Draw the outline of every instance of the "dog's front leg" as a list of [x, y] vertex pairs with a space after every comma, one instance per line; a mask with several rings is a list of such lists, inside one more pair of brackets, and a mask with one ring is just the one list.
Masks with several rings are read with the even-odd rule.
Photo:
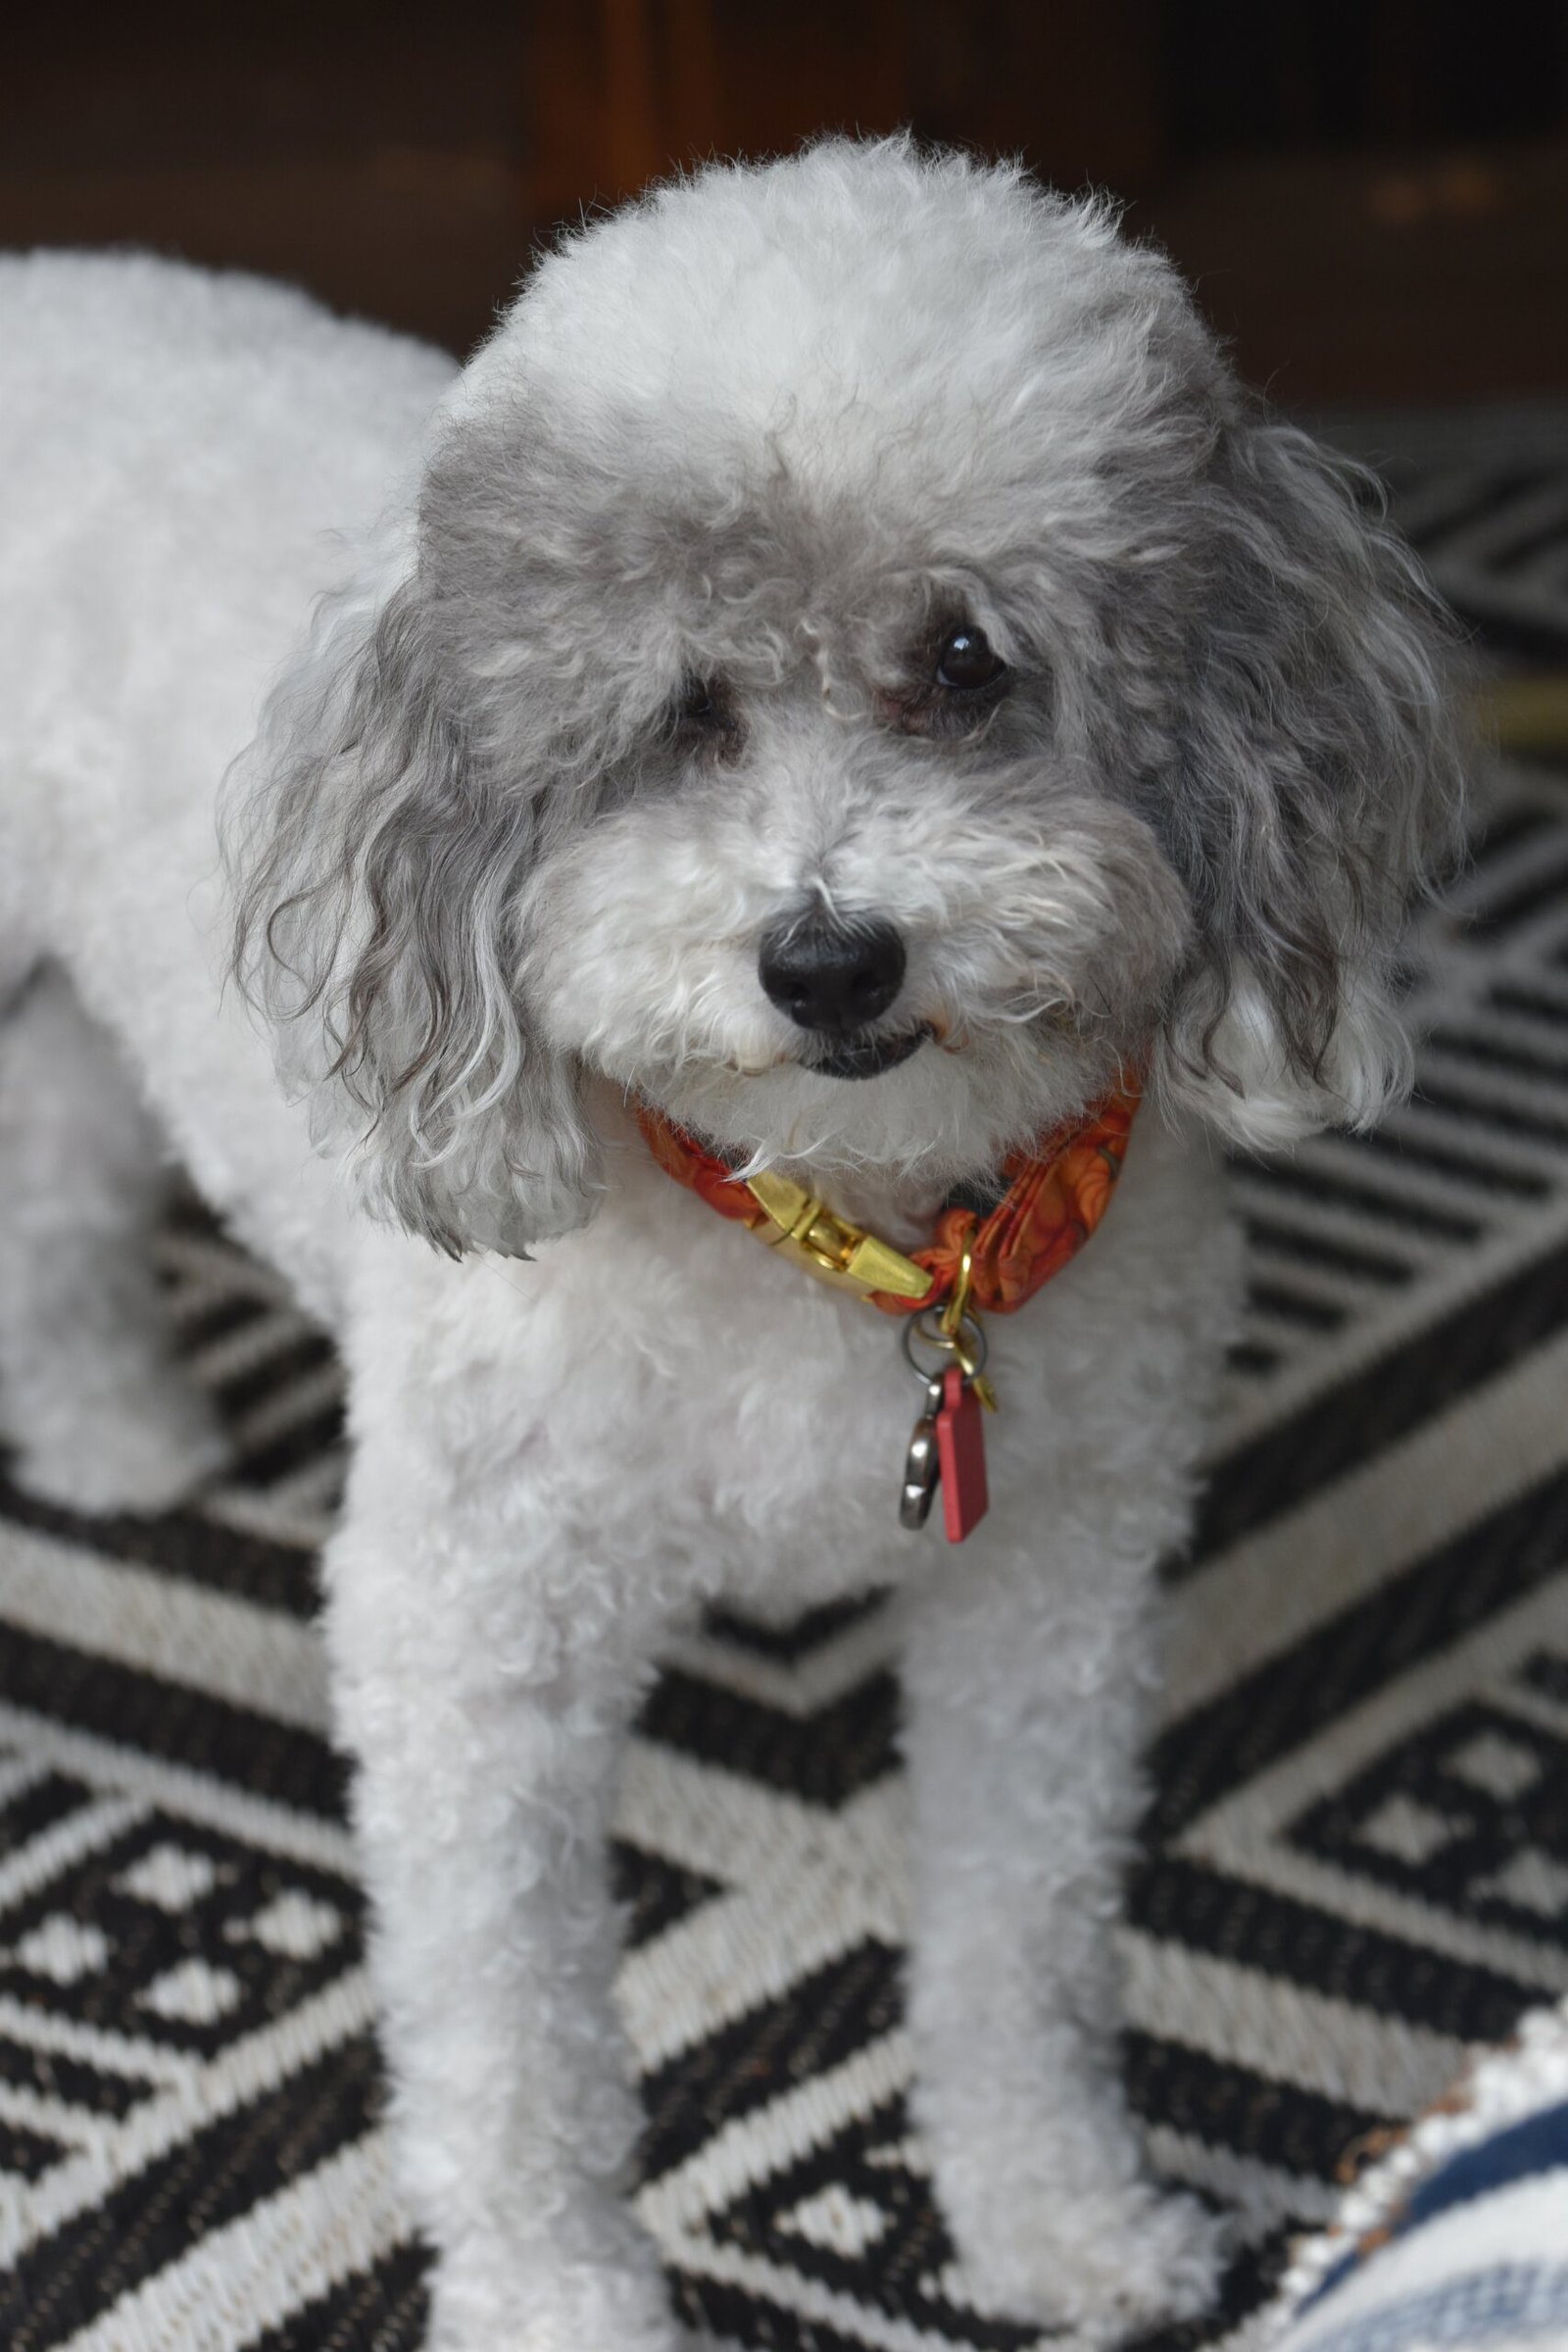
[[547, 1521], [527, 1494], [496, 1496], [473, 1468], [457, 1469], [408, 1422], [365, 1433], [357, 1453], [346, 1520], [328, 1552], [328, 1620], [339, 1725], [357, 1764], [356, 1813], [372, 1908], [372, 1945], [401, 2173], [416, 2218], [435, 2248], [430, 2344], [443, 2352], [666, 2352], [675, 2340], [655, 2255], [621, 2200], [638, 2117], [610, 1998], [618, 1939], [606, 1864], [607, 1822], [624, 1728], [639, 1696], [644, 1646], [625, 1596], [585, 1552], [584, 1529]]
[[1111, 1941], [1140, 1790], [1138, 1753], [1152, 1670], [1146, 1597], [1153, 1559], [1170, 1529], [1109, 1478], [1100, 1491], [1079, 1471], [1028, 1526], [988, 1524], [961, 1554], [939, 1553], [905, 1600], [906, 1746], [913, 1803], [914, 1926], [908, 1990], [920, 2120], [932, 2155], [938, 2195], [979, 2291], [1005, 2309], [1092, 2328], [1116, 2328], [1200, 2306], [1214, 2282], [1213, 2230], [1191, 2199], [1165, 2197], [1146, 2180], [1137, 2134], [1124, 2108], [1116, 2065], [1117, 1975]]

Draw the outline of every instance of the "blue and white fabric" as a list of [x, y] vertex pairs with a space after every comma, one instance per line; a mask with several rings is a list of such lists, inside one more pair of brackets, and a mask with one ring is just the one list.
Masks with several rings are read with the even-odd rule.
[[1568, 2344], [1568, 2004], [1530, 2015], [1509, 2046], [1492, 2055], [1357, 2180], [1331, 2229], [1303, 2247], [1287, 2280], [1279, 2329], [1266, 2337], [1271, 2352], [1561, 2352]]

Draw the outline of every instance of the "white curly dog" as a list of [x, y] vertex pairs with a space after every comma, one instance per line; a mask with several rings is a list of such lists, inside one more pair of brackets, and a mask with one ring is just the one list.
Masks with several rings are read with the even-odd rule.
[[[1376, 1114], [1406, 1074], [1388, 963], [1403, 907], [1447, 851], [1459, 787], [1439, 616], [1353, 478], [1241, 391], [1167, 263], [1010, 168], [842, 140], [761, 168], [710, 168], [573, 235], [544, 261], [467, 368], [267, 285], [139, 259], [35, 255], [0, 264], [0, 1381], [16, 1479], [76, 1508], [166, 1505], [215, 1468], [221, 1441], [172, 1360], [143, 1246], [161, 1207], [166, 1136], [217, 1208], [337, 1334], [351, 1384], [352, 1475], [325, 1567], [338, 1728], [352, 1756], [403, 2178], [435, 2249], [432, 2338], [446, 2352], [668, 2352], [676, 2333], [657, 2260], [621, 2199], [638, 2118], [611, 2000], [617, 1947], [604, 1844], [619, 1745], [668, 1636], [718, 1592], [777, 1612], [882, 1584], [900, 1615], [914, 1853], [908, 2001], [920, 2125], [955, 2239], [989, 2300], [1101, 2330], [1200, 2303], [1216, 2261], [1207, 2218], [1149, 2184], [1117, 2084], [1111, 1926], [1139, 1800], [1152, 1569], [1181, 1540], [1236, 1268], [1214, 1173], [1220, 1138], [1261, 1146]], [[961, 1552], [898, 1519], [915, 1388], [893, 1320], [762, 1248], [657, 1165], [628, 1105], [651, 1103], [733, 1169], [785, 1176], [904, 1252], [930, 1236], [939, 1209], [1135, 1073], [1147, 1102], [1101, 1233], [1037, 1299], [992, 1324], [991, 1512]], [[226, 771], [227, 880], [214, 820]]]

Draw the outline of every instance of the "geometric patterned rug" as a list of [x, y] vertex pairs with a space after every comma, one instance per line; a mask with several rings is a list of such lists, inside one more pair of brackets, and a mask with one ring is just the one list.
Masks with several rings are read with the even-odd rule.
[[[1158, 2169], [1235, 2216], [1235, 2256], [1219, 2315], [1146, 2344], [1244, 2343], [1293, 2234], [1325, 2219], [1347, 2152], [1440, 2093], [1465, 2056], [1568, 1979], [1568, 790], [1547, 772], [1505, 769], [1472, 875], [1423, 938], [1418, 1097], [1373, 1140], [1327, 1138], [1235, 1176], [1251, 1250], [1251, 1290], [1194, 1548], [1170, 1573], [1167, 1681], [1143, 1854], [1128, 1899], [1126, 2078]], [[0, 1489], [0, 2340], [17, 2352], [412, 2352], [423, 2330], [422, 2265], [389, 2182], [357, 1886], [312, 1618], [314, 1557], [338, 1491], [339, 1386], [329, 1349], [262, 1272], [191, 1210], [167, 1232], [163, 1264], [191, 1358], [237, 1433], [240, 1470], [197, 1506], [161, 1519], [78, 1520]], [[619, 1994], [647, 2107], [641, 2206], [693, 2326], [782, 2352], [1020, 2352], [1034, 2341], [955, 2262], [908, 2122], [899, 1974], [904, 1899], [896, 1692], [880, 1607], [873, 1598], [778, 1629], [718, 1613], [667, 1662], [628, 1759], [616, 1855], [632, 1927]], [[1449, 595], [1503, 647], [1568, 649], [1568, 476], [1559, 430], [1556, 473], [1450, 451], [1390, 467], [1402, 508]]]

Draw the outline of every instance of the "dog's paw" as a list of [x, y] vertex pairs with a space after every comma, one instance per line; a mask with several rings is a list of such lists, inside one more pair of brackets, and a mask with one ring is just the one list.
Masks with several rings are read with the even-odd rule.
[[692, 2341], [669, 2314], [662, 2286], [647, 2260], [639, 2259], [628, 2267], [608, 2263], [581, 2263], [563, 2275], [545, 2276], [532, 2265], [513, 2265], [514, 2276], [504, 2279], [498, 2260], [436, 2268], [425, 2352], [691, 2352]]
[[1074, 2189], [1048, 2203], [1038, 2203], [1027, 2221], [995, 2207], [978, 2242], [965, 2246], [965, 2262], [988, 2306], [1019, 2318], [1049, 2322], [1096, 2342], [1111, 2341], [1153, 2325], [1195, 2317], [1210, 2305], [1217, 2288], [1224, 2256], [1224, 2225], [1190, 2195], [1164, 2193], [1141, 2181], [1107, 2188], [1099, 2195]]
[[233, 1451], [208, 1398], [178, 1371], [156, 1374], [139, 1387], [105, 1397], [80, 1396], [71, 1414], [58, 1416], [49, 1427], [18, 1432], [9, 1473], [18, 1488], [45, 1502], [87, 1515], [121, 1512], [149, 1514], [172, 1508], [228, 1466]]

